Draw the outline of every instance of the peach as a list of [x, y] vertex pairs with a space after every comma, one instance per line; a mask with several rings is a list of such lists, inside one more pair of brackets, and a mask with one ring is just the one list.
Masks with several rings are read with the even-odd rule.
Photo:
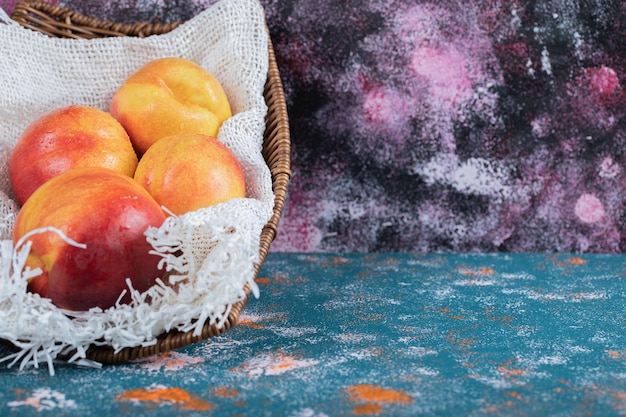
[[110, 112], [126, 129], [139, 155], [144, 154], [152, 144], [164, 137], [184, 133], [201, 133], [215, 137], [223, 122], [232, 115], [229, 102], [220, 82], [208, 71], [192, 61], [183, 58], [169, 57], [150, 61], [128, 77], [115, 93], [110, 104]]
[[168, 210], [178, 215], [223, 202], [233, 198], [243, 198], [246, 194], [245, 176], [241, 165], [235, 155], [223, 144], [213, 137], [201, 134], [182, 134], [165, 137], [150, 147], [140, 160], [134, 178], [141, 185], [154, 197], [156, 201]]
[[104, 167], [132, 177], [138, 161], [137, 157], [127, 133], [119, 122], [108, 113], [90, 106], [71, 105], [66, 107], [54, 110], [40, 117], [31, 123], [20, 136], [9, 161], [9, 178], [17, 201], [21, 206], [35, 190], [52, 178], [70, 169], [84, 167]]
[[[70, 244], [56, 232], [51, 230], [33, 234], [25, 239], [33, 242], [25, 266], [32, 268], [41, 268], [42, 274], [30, 279], [28, 290], [50, 299], [57, 306], [64, 309], [82, 311], [95, 307], [107, 308], [113, 305], [127, 286], [126, 279], [130, 278], [134, 288], [142, 292], [151, 287], [162, 273], [158, 267], [161, 256], [149, 253], [152, 249], [144, 234], [149, 226], [159, 227], [167, 216], [150, 195], [130, 177], [105, 168], [77, 168], [56, 176], [37, 189], [22, 207], [17, 216], [13, 232], [13, 240], [16, 245], [28, 232], [47, 227], [58, 229], [69, 238], [87, 247], [79, 247]], [[128, 292], [121, 302], [129, 302]]]

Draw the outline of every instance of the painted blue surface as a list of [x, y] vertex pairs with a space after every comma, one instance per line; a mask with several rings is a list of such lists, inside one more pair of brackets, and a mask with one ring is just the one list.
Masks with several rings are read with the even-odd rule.
[[626, 298], [625, 291], [626, 257], [621, 255], [460, 255], [360, 254], [324, 255], [271, 253], [260, 274], [261, 299], [250, 299], [238, 325], [223, 336], [144, 361], [93, 369], [58, 365], [56, 376], [49, 376], [46, 369], [20, 371], [0, 366], [0, 416], [107, 416], [116, 415], [150, 416], [261, 415], [307, 416], [398, 415], [447, 415], [482, 416], [497, 415], [606, 416], [626, 414]]

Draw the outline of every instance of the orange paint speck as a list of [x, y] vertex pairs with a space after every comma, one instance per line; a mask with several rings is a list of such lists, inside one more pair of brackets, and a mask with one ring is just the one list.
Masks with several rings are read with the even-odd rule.
[[382, 406], [378, 404], [361, 404], [363, 405], [358, 405], [353, 408], [353, 413], [356, 415], [366, 415], [377, 414], [381, 412], [382, 410]]
[[622, 352], [612, 350], [608, 350], [606, 351], [609, 356], [614, 359], [624, 359], [626, 358], [626, 354], [623, 350]]
[[621, 392], [615, 392], [611, 395], [617, 399], [622, 400], [626, 400], [626, 392], [620, 391]]
[[279, 375], [289, 371], [290, 371], [315, 365], [319, 362], [311, 359], [302, 359], [292, 356], [286, 355], [280, 352], [275, 352], [273, 353], [259, 354], [247, 363], [242, 364], [240, 367], [231, 369], [232, 372], [244, 372], [251, 377], [256, 377], [262, 375]]
[[287, 362], [282, 362], [284, 363], [279, 363], [274, 365], [269, 369], [282, 369], [289, 368], [294, 364]]
[[42, 408], [41, 403], [39, 398], [32, 397], [25, 399], [22, 403], [27, 406], [31, 406], [37, 410], [38, 412], [42, 411]]
[[235, 397], [239, 395], [239, 393], [236, 389], [228, 387], [217, 387], [214, 392], [215, 396], [220, 397], [226, 398], [230, 398]]
[[178, 369], [185, 366], [187, 363], [185, 360], [181, 359], [171, 359], [166, 367], [169, 369]]
[[570, 257], [569, 263], [573, 265], [583, 265], [587, 263], [586, 260], [583, 259], [578, 257], [572, 257], [571, 259]]
[[383, 352], [381, 348], [379, 347], [368, 347], [370, 348], [366, 348], [365, 351], [375, 356], [381, 355]]
[[258, 329], [262, 329], [266, 327], [262, 324], [257, 323], [251, 319], [247, 318], [240, 318], [239, 322], [238, 320], [238, 325], [246, 326], [251, 328]]
[[215, 407], [212, 404], [202, 399], [194, 397], [184, 389], [178, 388], [151, 388], [149, 389], [135, 389], [122, 392], [117, 395], [116, 399], [120, 401], [127, 401], [148, 402], [160, 404], [176, 404], [181, 405], [185, 410], [206, 411]]
[[269, 284], [270, 282], [269, 278], [257, 278], [255, 281], [260, 284]]
[[359, 384], [351, 386], [346, 389], [351, 401], [356, 402], [390, 403], [410, 403], [414, 399], [404, 392], [397, 390], [383, 388], [379, 386], [371, 384]]
[[268, 364], [267, 368], [267, 372], [272, 373], [279, 374], [284, 372], [290, 368], [297, 364], [297, 359], [294, 357], [288, 356], [281, 353], [276, 353], [274, 356], [274, 363]]
[[334, 265], [340, 265], [344, 264], [349, 263], [349, 259], [342, 257], [334, 257], [332, 261]]
[[555, 258], [553, 258], [553, 262], [558, 266], [562, 267], [569, 266], [576, 266], [588, 264], [586, 260], [580, 257], [570, 257], [565, 261], [561, 261]]
[[460, 271], [461, 274], [467, 276], [483, 276], [492, 275], [496, 273], [497, 272], [493, 269], [488, 267], [480, 267], [482, 268], [474, 269], [467, 269], [461, 268]]
[[511, 369], [509, 366], [512, 361], [513, 360], [509, 361], [505, 364], [501, 365], [497, 368], [499, 372], [501, 372], [504, 376], [509, 377], [519, 377], [525, 374], [525, 371], [522, 369], [514, 369], [516, 368]]
[[513, 377], [517, 377], [521, 376], [525, 373], [524, 370], [520, 369], [505, 369], [500, 367], [499, 370], [507, 376]]
[[138, 360], [142, 367], [151, 370], [156, 370], [163, 369], [169, 371], [179, 370], [195, 364], [202, 363], [205, 359], [174, 352], [165, 352], [165, 353], [147, 358]]

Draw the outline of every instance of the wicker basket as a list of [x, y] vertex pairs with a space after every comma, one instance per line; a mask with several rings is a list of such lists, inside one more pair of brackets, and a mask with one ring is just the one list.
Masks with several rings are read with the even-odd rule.
[[[273, 189], [275, 197], [272, 217], [263, 228], [260, 241], [260, 261], [255, 266], [255, 278], [258, 273], [267, 255], [271, 244], [275, 237], [284, 205], [290, 178], [290, 140], [288, 118], [283, 88], [276, 62], [271, 39], [269, 37], [269, 69], [264, 92], [264, 96], [268, 109], [263, 143], [262, 154], [270, 169]], [[76, 12], [71, 9], [39, 1], [18, 1], [11, 17], [24, 27], [44, 33], [50, 36], [82, 39], [115, 36], [130, 36], [143, 37], [166, 33], [179, 26], [181, 22], [175, 22], [163, 24], [151, 24], [146, 22], [130, 23], [116, 23], [87, 16]], [[146, 347], [141, 346], [129, 348], [116, 352], [109, 346], [92, 346], [87, 352], [87, 358], [105, 364], [120, 363], [177, 349], [221, 334], [235, 325], [248, 299], [234, 305], [223, 327], [219, 328], [215, 325], [205, 324], [200, 335], [195, 337], [191, 332], [168, 332], [159, 336], [156, 344]]]

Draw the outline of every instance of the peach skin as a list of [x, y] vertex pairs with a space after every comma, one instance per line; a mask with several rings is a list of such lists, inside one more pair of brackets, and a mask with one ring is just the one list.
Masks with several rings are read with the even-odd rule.
[[[71, 239], [86, 247], [77, 247], [70, 244], [53, 230], [35, 233], [25, 239], [33, 242], [25, 266], [32, 268], [41, 268], [43, 272], [29, 281], [28, 290], [50, 299], [57, 306], [64, 309], [83, 311], [94, 307], [107, 308], [112, 306], [127, 287], [126, 278], [130, 278], [135, 289], [142, 292], [151, 287], [162, 273], [158, 267], [160, 256], [149, 253], [152, 249], [144, 234], [149, 226], [159, 227], [167, 217], [161, 208], [148, 193], [131, 178], [105, 168], [77, 168], [58, 175], [37, 189], [24, 205], [17, 216], [13, 232], [13, 240], [15, 244], [27, 234], [35, 229], [54, 227]], [[128, 292], [121, 302], [130, 302]]]
[[153, 145], [143, 156], [138, 165], [134, 179], [154, 197], [156, 201], [170, 211], [177, 215], [203, 208], [235, 198], [242, 198], [246, 196], [246, 185], [243, 169], [234, 154], [216, 138], [200, 134], [180, 134], [164, 138]]
[[133, 176], [138, 160], [128, 135], [122, 126], [107, 112], [89, 106], [71, 105], [50, 112], [33, 121], [20, 136], [9, 161], [9, 177], [17, 202], [22, 205], [34, 191], [51, 178], [70, 169], [84, 167], [101, 167], [108, 168], [128, 176]]
[[126, 129], [139, 155], [144, 154], [152, 144], [164, 137], [184, 133], [200, 133], [215, 137], [223, 122], [232, 115], [230, 104], [221, 84], [210, 72], [192, 61], [181, 58], [169, 57], [150, 61], [127, 78], [114, 95], [110, 107], [110, 112]]

